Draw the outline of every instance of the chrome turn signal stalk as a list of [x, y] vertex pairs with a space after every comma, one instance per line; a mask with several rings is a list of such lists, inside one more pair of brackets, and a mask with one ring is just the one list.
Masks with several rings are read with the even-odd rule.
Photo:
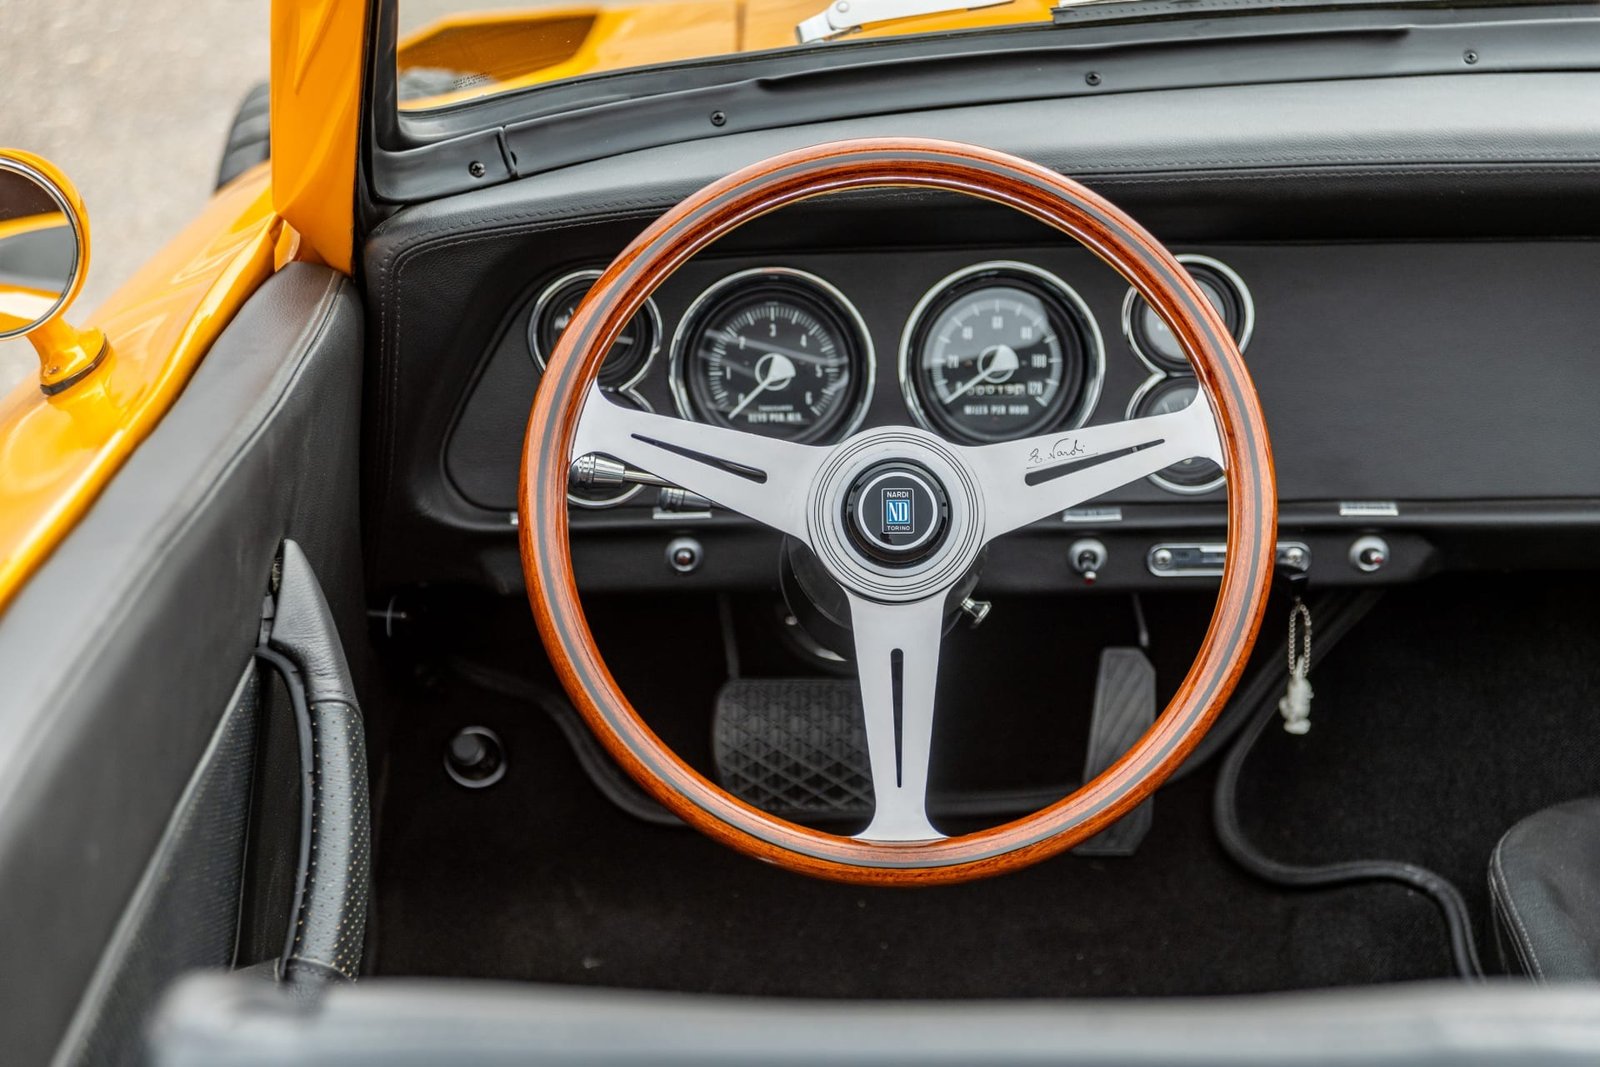
[[642, 484], [660, 487], [672, 487], [670, 483], [651, 474], [628, 466], [612, 458], [596, 453], [588, 453], [574, 460], [569, 470], [569, 485], [574, 488], [585, 489], [611, 489], [627, 484]]

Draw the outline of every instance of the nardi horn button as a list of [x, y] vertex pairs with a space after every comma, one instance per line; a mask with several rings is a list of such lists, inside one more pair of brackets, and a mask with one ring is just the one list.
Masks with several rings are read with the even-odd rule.
[[904, 462], [892, 462], [872, 467], [857, 478], [846, 500], [845, 524], [854, 543], [869, 557], [885, 564], [906, 566], [927, 558], [939, 547], [948, 527], [948, 500], [941, 484], [924, 467]]

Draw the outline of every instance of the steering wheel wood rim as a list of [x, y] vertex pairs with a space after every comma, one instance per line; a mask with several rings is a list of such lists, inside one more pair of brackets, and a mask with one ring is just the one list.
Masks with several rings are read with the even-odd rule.
[[[806, 874], [862, 884], [928, 884], [958, 882], [1015, 870], [1069, 848], [1096, 834], [1141, 802], [1184, 761], [1230, 696], [1256, 639], [1275, 561], [1276, 491], [1269, 439], [1257, 397], [1237, 347], [1214, 308], [1170, 252], [1121, 210], [1073, 180], [1022, 159], [970, 145], [923, 139], [862, 139], [813, 146], [759, 162], [708, 186], [666, 212], [627, 247], [597, 281], [561, 337], [538, 390], [524, 442], [519, 505], [521, 557], [534, 617], [555, 669], [584, 719], [614, 758], [658, 800], [693, 827], [740, 851]], [[784, 206], [829, 193], [887, 187], [908, 187], [965, 194], [1014, 208], [1075, 238], [1129, 282], [1170, 326], [1190, 360], [1216, 423], [1228, 486], [1227, 557], [1213, 618], [1191, 669], [1159, 719], [1120, 760], [1067, 798], [1027, 816], [976, 833], [921, 842], [864, 841], [815, 831], [768, 814], [727, 793], [686, 764], [651, 731], [619, 689], [596, 646], [581, 607], [571, 562], [567, 509], [568, 471], [578, 425], [604, 355], [647, 297], [686, 260], [741, 224]]]

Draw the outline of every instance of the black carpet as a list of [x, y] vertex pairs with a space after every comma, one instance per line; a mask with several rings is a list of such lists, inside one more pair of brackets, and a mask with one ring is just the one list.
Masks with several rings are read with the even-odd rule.
[[1600, 613], [1594, 610], [1600, 583], [1586, 575], [1449, 578], [1390, 593], [1314, 673], [1313, 729], [1300, 738], [1269, 725], [1245, 767], [1240, 790], [1241, 820], [1254, 845], [1274, 858], [1295, 864], [1366, 859], [1403, 859], [1429, 867], [1455, 882], [1473, 911], [1486, 967], [1495, 965], [1486, 886], [1487, 859], [1499, 837], [1518, 819], [1559, 801], [1600, 793]]
[[[992, 997], [1233, 993], [1444, 977], [1450, 968], [1442, 924], [1428, 900], [1390, 884], [1297, 894], [1270, 887], [1237, 870], [1219, 851], [1209, 822], [1213, 768], [1192, 775], [1159, 795], [1153, 832], [1135, 858], [1058, 858], [1022, 873], [971, 885], [917, 890], [867, 890], [806, 879], [739, 856], [687, 830], [647, 826], [617, 811], [589, 785], [556, 729], [533, 710], [443, 679], [430, 686], [402, 684], [391, 704], [393, 738], [379, 835], [378, 970], [384, 974], [468, 976], [730, 993], [852, 997]], [[1246, 824], [1269, 849], [1291, 844], [1282, 858], [1336, 859], [1345, 843], [1365, 857], [1408, 842], [1373, 833], [1373, 821], [1416, 822], [1427, 797], [1402, 810], [1387, 803], [1412, 763], [1426, 763], [1477, 735], [1408, 738], [1409, 760], [1389, 752], [1381, 774], [1360, 748], [1335, 742], [1345, 700], [1331, 660], [1318, 679], [1317, 724], [1305, 749], [1332, 755], [1286, 767], [1273, 739], [1247, 770]], [[447, 736], [468, 722], [492, 726], [509, 742], [511, 772], [493, 789], [468, 793], [447, 780], [439, 763]], [[638, 667], [641, 707], [685, 703], [705, 710], [719, 658], [681, 645]], [[997, 608], [979, 652], [1050, 629]], [[977, 708], [1002, 726], [1016, 672], [997, 672]], [[1392, 663], [1364, 684], [1385, 692], [1411, 664]], [[1064, 702], [1053, 714], [1082, 724], [1088, 702]], [[1499, 710], [1473, 699], [1462, 714], [1493, 718]], [[703, 710], [695, 730], [675, 721], [657, 727], [703, 737]], [[686, 607], [679, 622], [684, 631], [707, 621]], [[1390, 629], [1384, 604], [1365, 626]], [[1304, 798], [1332, 794], [1338, 801], [1322, 808]], [[1358, 783], [1354, 789], [1332, 789], [1324, 779]]]

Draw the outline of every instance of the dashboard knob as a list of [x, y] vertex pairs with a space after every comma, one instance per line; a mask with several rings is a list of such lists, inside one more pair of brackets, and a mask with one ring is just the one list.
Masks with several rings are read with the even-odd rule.
[[504, 745], [493, 731], [481, 726], [469, 726], [457, 732], [447, 744], [444, 763], [448, 775], [461, 786], [471, 789], [485, 788], [498, 782], [506, 773], [507, 765]]
[[969, 596], [963, 599], [959, 606], [961, 612], [966, 615], [972, 628], [976, 628], [983, 623], [988, 616], [992, 608], [992, 602], [976, 600]]
[[687, 575], [698, 569], [704, 558], [703, 547], [694, 537], [679, 537], [669, 542], [666, 552], [666, 558], [669, 565], [676, 573]]

